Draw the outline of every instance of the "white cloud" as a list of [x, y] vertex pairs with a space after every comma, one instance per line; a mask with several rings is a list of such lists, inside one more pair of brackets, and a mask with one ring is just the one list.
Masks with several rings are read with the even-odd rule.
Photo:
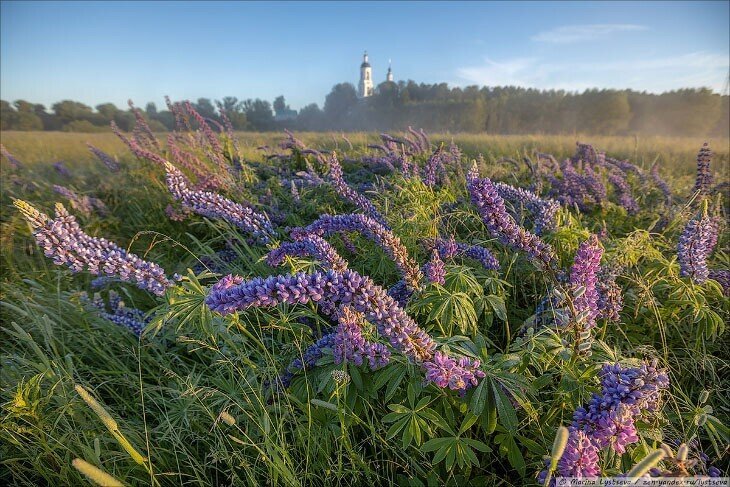
[[638, 31], [648, 30], [647, 26], [631, 24], [591, 24], [587, 25], [568, 25], [559, 27], [549, 30], [540, 32], [530, 38], [537, 42], [559, 44], [565, 44], [589, 41], [605, 38], [617, 32]]
[[603, 62], [549, 62], [536, 58], [516, 58], [500, 61], [485, 58], [484, 64], [464, 67], [457, 69], [457, 85], [472, 84], [487, 86], [504, 86], [509, 85], [547, 89], [561, 89], [571, 91], [581, 91], [588, 88], [629, 88], [654, 92], [658, 92], [681, 88], [707, 86], [719, 92], [723, 89], [730, 67], [730, 60], [726, 54], [695, 52], [672, 57], [644, 59], [631, 59]]

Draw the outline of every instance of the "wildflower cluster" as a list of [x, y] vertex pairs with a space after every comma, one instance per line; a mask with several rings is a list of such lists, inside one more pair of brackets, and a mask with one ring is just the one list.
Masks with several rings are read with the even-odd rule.
[[383, 217], [369, 200], [349, 186], [344, 179], [342, 167], [335, 153], [332, 153], [329, 159], [329, 178], [333, 187], [337, 193], [345, 199], [353, 204], [364, 213], [386, 228], [389, 228], [387, 223]]
[[284, 261], [285, 257], [297, 257], [310, 256], [322, 263], [323, 268], [327, 270], [331, 269], [341, 273], [349, 267], [347, 263], [328, 242], [321, 237], [313, 234], [299, 235], [299, 240], [295, 242], [282, 243], [279, 247], [269, 252], [266, 257], [267, 264], [273, 267], [281, 265]]
[[596, 288], [598, 296], [598, 314], [597, 318], [606, 320], [609, 322], [618, 322], [620, 319], [620, 313], [623, 308], [623, 296], [621, 288], [616, 281], [620, 271], [620, 267], [609, 265], [600, 266], [597, 277]]
[[380, 343], [367, 341], [363, 336], [362, 329], [363, 316], [348, 306], [342, 306], [337, 313], [338, 325], [334, 337], [333, 352], [335, 364], [352, 363], [357, 366], [367, 363], [372, 371], [382, 367], [389, 363], [391, 353], [386, 346]]
[[94, 295], [93, 299], [89, 299], [86, 294], [82, 295], [82, 302], [92, 306], [98, 310], [100, 316], [112, 322], [129, 330], [139, 337], [151, 319], [146, 317], [144, 312], [138, 309], [126, 307], [120, 296], [115, 291], [110, 291], [108, 306], [98, 293]]
[[0, 143], [0, 155], [4, 156], [8, 161], [13, 169], [19, 169], [23, 164], [15, 157]]
[[511, 212], [513, 216], [523, 213], [517, 210], [523, 208], [529, 211], [532, 217], [534, 228], [534, 233], [539, 236], [545, 231], [549, 231], [555, 228], [555, 220], [556, 214], [559, 208], [559, 203], [554, 200], [541, 198], [529, 191], [522, 188], [517, 188], [507, 184], [496, 182], [494, 185], [500, 197], [504, 200], [520, 207]]
[[264, 243], [269, 241], [274, 232], [270, 222], [266, 216], [240, 204], [227, 199], [216, 193], [188, 189], [189, 183], [183, 174], [170, 163], [165, 162], [165, 168], [167, 172], [166, 178], [168, 187], [173, 197], [182, 203], [183, 207], [203, 216], [211, 218], [222, 219], [230, 223]]
[[292, 237], [298, 240], [308, 233], [320, 236], [327, 236], [334, 233], [349, 232], [358, 232], [381, 247], [394, 262], [409, 286], [414, 289], [419, 287], [422, 275], [417, 264], [409, 256], [407, 250], [398, 237], [385, 227], [369, 216], [357, 214], [348, 214], [344, 215], [324, 215], [309, 225], [303, 228], [293, 229], [291, 233]]
[[102, 216], [108, 214], [108, 209], [102, 200], [84, 195], [79, 195], [71, 189], [58, 185], [54, 185], [53, 188], [56, 193], [66, 198], [70, 201], [72, 208], [87, 217], [96, 211]]
[[710, 166], [712, 157], [712, 153], [707, 143], [704, 143], [697, 156], [697, 172], [695, 185], [693, 191], [701, 196], [709, 194], [714, 181]]
[[690, 220], [686, 225], [679, 239], [677, 250], [677, 254], [680, 267], [680, 274], [685, 277], [690, 277], [696, 284], [703, 284], [709, 278], [709, 272], [707, 261], [717, 243], [719, 228], [717, 220], [705, 215], [700, 218]]
[[56, 203], [56, 219], [51, 219], [24, 201], [15, 200], [14, 204], [26, 218], [33, 228], [33, 234], [37, 242], [43, 249], [46, 256], [53, 259], [54, 264], [69, 266], [73, 272], [80, 272], [84, 270], [96, 275], [117, 276], [123, 281], [135, 283], [139, 287], [161, 296], [172, 283], [165, 275], [164, 270], [156, 264], [143, 260], [134, 254], [129, 253], [106, 239], [91, 237], [82, 231], [75, 219], [60, 203]]
[[112, 172], [117, 172], [120, 170], [120, 166], [117, 160], [116, 160], [108, 154], [97, 148], [89, 143], [87, 143], [87, 148]]
[[487, 228], [493, 236], [499, 239], [502, 243], [518, 250], [522, 250], [546, 267], [551, 267], [554, 263], [555, 257], [550, 246], [544, 242], [537, 236], [520, 227], [508, 213], [505, 208], [504, 202], [491, 180], [487, 178], [475, 178], [468, 182], [468, 188], [472, 202], [477, 208]]
[[433, 242], [433, 247], [442, 259], [451, 259], [455, 257], [464, 257], [479, 261], [486, 270], [497, 270], [500, 266], [498, 261], [489, 249], [478, 245], [470, 245], [458, 242], [451, 238], [446, 239], [438, 238]]
[[424, 273], [429, 282], [443, 285], [445, 282], [445, 276], [446, 272], [444, 263], [441, 259], [438, 251], [434, 248], [431, 258], [428, 263], [424, 265]]
[[598, 303], [599, 299], [599, 294], [596, 287], [598, 273], [603, 250], [596, 235], [592, 235], [590, 238], [580, 244], [570, 271], [569, 281], [574, 298], [573, 302], [575, 326], [578, 335], [577, 346], [580, 351], [589, 351], [591, 339], [590, 331], [596, 324], [596, 319], [599, 313]]

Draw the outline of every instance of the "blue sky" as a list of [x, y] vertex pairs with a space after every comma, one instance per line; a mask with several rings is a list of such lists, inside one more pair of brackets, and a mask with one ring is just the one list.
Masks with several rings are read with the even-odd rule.
[[345, 81], [356, 83], [363, 50], [368, 49], [376, 81], [384, 80], [388, 59], [392, 59], [395, 79], [455, 85], [513, 85], [580, 90], [590, 87], [627, 88], [658, 92], [684, 87], [707, 86], [722, 92], [730, 65], [729, 2], [582, 2], [503, 2], [343, 3], [321, 2], [284, 3], [106, 2], [52, 3], [3, 1], [0, 8], [0, 98], [7, 100], [24, 99], [49, 105], [62, 99], [73, 99], [92, 105], [109, 101], [123, 107], [129, 97], [140, 105], [151, 100], [162, 106], [165, 93], [174, 99], [230, 96], [272, 99], [282, 93], [294, 109], [315, 101], [319, 105], [334, 84]]

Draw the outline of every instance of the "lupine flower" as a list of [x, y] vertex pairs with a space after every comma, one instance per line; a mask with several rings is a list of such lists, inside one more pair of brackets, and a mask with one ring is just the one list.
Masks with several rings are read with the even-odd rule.
[[444, 159], [444, 154], [443, 145], [441, 145], [429, 158], [424, 166], [423, 181], [426, 186], [432, 187], [436, 185], [437, 181], [437, 176], [443, 174], [445, 171], [443, 159]]
[[[296, 304], [304, 304], [311, 301], [320, 304], [335, 307], [345, 304], [351, 306], [354, 310], [364, 314], [366, 319], [375, 325], [380, 335], [386, 338], [394, 348], [401, 351], [419, 364], [433, 359], [436, 342], [409, 317], [381, 287], [375, 285], [370, 278], [362, 276], [350, 269], [340, 273], [335, 271], [291, 274], [282, 276], [258, 277], [245, 282], [241, 277], [227, 276], [212, 287], [205, 303], [214, 311], [225, 314], [253, 307], [271, 307], [281, 303]], [[459, 365], [464, 368], [479, 366], [466, 359]]]
[[310, 234], [302, 235], [299, 241], [284, 243], [277, 248], [269, 252], [266, 257], [267, 264], [273, 267], [281, 265], [287, 256], [293, 257], [310, 256], [321, 262], [325, 270], [333, 270], [341, 272], [348, 268], [348, 264], [326, 240], [316, 235]]
[[575, 429], [571, 429], [566, 447], [558, 463], [557, 472], [559, 477], [567, 477], [590, 478], [598, 477], [600, 473], [598, 450], [591, 440], [586, 434], [581, 431]]
[[690, 277], [696, 284], [703, 284], [709, 278], [709, 270], [706, 262], [717, 242], [719, 228], [717, 220], [703, 215], [700, 219], [692, 219], [686, 225], [679, 239], [677, 250], [677, 254], [680, 267], [680, 275], [684, 277]]
[[596, 235], [592, 235], [588, 239], [580, 244], [570, 271], [569, 282], [573, 291], [582, 288], [584, 292], [573, 299], [573, 305], [576, 315], [574, 319], [578, 320], [581, 316], [585, 316], [580, 323], [576, 323], [579, 332], [593, 328], [596, 324], [596, 318], [599, 313], [598, 304], [599, 296], [596, 286], [598, 273], [603, 250]]
[[504, 244], [516, 249], [524, 251], [543, 265], [549, 267], [555, 263], [555, 257], [550, 246], [544, 242], [540, 238], [520, 227], [506, 211], [503, 199], [499, 195], [492, 181], [487, 178], [479, 178], [470, 180], [468, 187], [472, 202], [477, 208], [488, 230]]
[[334, 152], [329, 159], [329, 178], [333, 187], [338, 194], [353, 204], [364, 213], [385, 227], [389, 227], [383, 216], [379, 213], [373, 204], [365, 197], [350, 187], [344, 179], [342, 167]]
[[658, 164], [654, 163], [651, 169], [650, 174], [655, 184], [660, 190], [664, 196], [665, 200], [665, 204], [668, 208], [671, 204], [672, 200], [672, 194], [671, 190], [665, 180], [661, 177], [659, 173]]
[[575, 154], [572, 159], [573, 163], [577, 163], [581, 161], [584, 161], [590, 164], [595, 164], [598, 160], [598, 153], [594, 147], [591, 144], [576, 142], [576, 150]]
[[223, 185], [217, 176], [209, 170], [199, 158], [192, 153], [181, 149], [177, 144], [173, 134], [168, 134], [168, 151], [173, 161], [193, 174], [198, 182], [197, 189], [204, 190], [215, 190], [220, 189]]
[[439, 387], [462, 391], [478, 384], [479, 379], [485, 377], [485, 373], [479, 369], [480, 364], [480, 360], [472, 360], [466, 357], [461, 357], [457, 360], [441, 352], [436, 352], [431, 360], [424, 362], [424, 367], [426, 370], [426, 381], [431, 382]]
[[622, 172], [614, 170], [609, 173], [608, 177], [609, 181], [614, 187], [619, 205], [622, 206], [631, 216], [639, 212], [639, 206], [633, 196], [631, 189]]
[[726, 269], [714, 269], [709, 271], [708, 277], [718, 282], [722, 286], [723, 290], [725, 296], [730, 296], [730, 270]]
[[290, 189], [293, 200], [298, 203], [300, 202], [300, 195], [297, 187], [293, 180], [290, 184]]
[[188, 189], [188, 182], [184, 175], [171, 164], [166, 162], [165, 164], [167, 184], [172, 196], [186, 207], [198, 214], [211, 218], [222, 219], [234, 225], [245, 232], [249, 233], [263, 243], [267, 243], [274, 232], [270, 222], [266, 216], [242, 205], [227, 199], [215, 193], [202, 191], [195, 191]]
[[566, 206], [570, 206], [577, 205], [579, 209], [586, 210], [588, 207], [587, 203], [592, 203], [593, 199], [587, 190], [584, 179], [578, 173], [570, 160], [565, 160], [559, 166], [562, 174], [562, 178], [558, 179], [551, 175], [549, 178], [552, 186], [551, 193], [560, 203]]
[[102, 215], [108, 214], [108, 209], [102, 200], [84, 195], [80, 196], [71, 189], [58, 185], [53, 185], [54, 191], [60, 195], [65, 197], [70, 201], [73, 208], [85, 216], [90, 216], [95, 211]]
[[616, 282], [620, 269], [615, 266], [610, 266], [606, 265], [601, 267], [598, 273], [596, 285], [596, 289], [598, 294], [598, 308], [599, 312], [597, 317], [601, 319], [605, 319], [610, 322], [618, 322], [620, 319], [620, 313], [623, 308], [623, 300], [622, 289]]
[[128, 104], [135, 117], [136, 122], [133, 131], [134, 140], [141, 145], [141, 146], [154, 151], [159, 151], [161, 148], [157, 139], [139, 109], [135, 107], [131, 99], [128, 100]]
[[118, 172], [120, 168], [119, 163], [113, 158], [109, 155], [87, 142], [87, 147], [110, 171], [114, 172]]
[[463, 257], [473, 259], [479, 261], [486, 270], [495, 270], [499, 269], [499, 262], [489, 249], [478, 245], [470, 245], [457, 242], [452, 238], [445, 239], [441, 238], [436, 238], [433, 244], [434, 249], [438, 251], [439, 256], [443, 259], [450, 259], [456, 257]]
[[150, 318], [146, 318], [144, 312], [138, 309], [126, 307], [124, 303], [116, 292], [110, 290], [108, 307], [99, 294], [95, 294], [93, 299], [89, 299], [85, 292], [82, 296], [82, 302], [92, 306], [98, 310], [100, 316], [118, 325], [128, 329], [137, 336], [140, 336], [147, 325], [150, 321]]
[[712, 157], [712, 153], [707, 143], [704, 143], [697, 156], [697, 172], [695, 185], [693, 191], [701, 196], [705, 196], [709, 193], [714, 181], [710, 166]]
[[668, 388], [669, 380], [665, 371], [657, 368], [657, 361], [643, 363], [638, 367], [624, 367], [619, 364], [605, 364], [599, 374], [601, 382], [601, 394], [594, 394], [587, 406], [578, 408], [574, 414], [573, 427], [582, 430], [600, 449], [610, 445], [615, 451], [622, 453], [627, 445], [637, 441], [634, 425], [636, 419], [646, 412], [654, 412], [659, 408], [660, 390]]
[[161, 156], [153, 152], [142, 147], [134, 138], [130, 139], [124, 135], [113, 120], [111, 123], [112, 132], [124, 142], [130, 149], [135, 156], [136, 157], [142, 159], [146, 159], [157, 164], [164, 165], [167, 161]]
[[0, 143], [0, 154], [6, 158], [10, 164], [13, 169], [19, 169], [23, 164], [16, 158]]
[[589, 164], [584, 167], [584, 174], [583, 179], [585, 186], [596, 204], [600, 205], [607, 200], [607, 191], [599, 175]]
[[323, 336], [316, 342], [304, 351], [301, 358], [297, 358], [290, 363], [283, 374], [279, 376], [279, 381], [284, 388], [288, 387], [297, 370], [308, 370], [314, 367], [319, 359], [324, 355], [324, 350], [333, 348], [335, 333], [330, 333]]
[[306, 227], [291, 230], [292, 237], [298, 240], [305, 234], [312, 234], [323, 236], [344, 232], [358, 232], [381, 247], [394, 262], [408, 284], [412, 288], [418, 288], [422, 276], [419, 267], [409, 256], [406, 247], [401, 243], [400, 239], [389, 230], [369, 216], [357, 214], [348, 214], [344, 215], [323, 215], [317, 220]]
[[434, 249], [430, 260], [424, 267], [424, 273], [429, 282], [444, 285], [445, 283], [445, 277], [446, 271], [444, 262], [440, 259], [438, 250]]
[[156, 264], [143, 260], [134, 254], [129, 253], [106, 239], [91, 237], [83, 232], [75, 220], [60, 203], [56, 203], [56, 218], [52, 220], [25, 201], [15, 200], [14, 204], [26, 218], [34, 229], [33, 234], [37, 242], [44, 250], [45, 255], [53, 259], [54, 264], [68, 266], [74, 272], [88, 271], [95, 275], [118, 276], [122, 281], [134, 283], [142, 289], [147, 290], [157, 295], [161, 295], [174, 283], [166, 277], [163, 269]]
[[539, 236], [545, 231], [553, 230], [556, 224], [555, 216], [559, 208], [559, 204], [556, 200], [540, 198], [535, 194], [522, 188], [517, 188], [507, 184], [498, 182], [493, 184], [502, 199], [525, 208], [531, 213], [534, 226], [534, 233]]
[[[467, 184], [470, 182], [479, 178], [479, 163], [476, 161], [474, 161], [471, 167], [466, 174], [466, 180]], [[481, 154], [479, 154], [480, 158], [482, 158]]]
[[372, 371], [389, 364], [390, 352], [383, 344], [367, 341], [362, 334], [362, 326], [363, 316], [348, 306], [342, 306], [337, 314], [338, 326], [335, 333], [333, 349], [334, 363], [339, 364], [347, 362], [360, 366], [367, 362]]
[[207, 141], [207, 142], [212, 150], [213, 159], [220, 165], [224, 164], [222, 158], [223, 151], [218, 138], [204, 118], [195, 110], [190, 102], [186, 100], [184, 106], [188, 113], [195, 119], [199, 126], [199, 129]]
[[53, 168], [55, 169], [58, 174], [64, 177], [71, 177], [71, 174], [69, 170], [65, 165], [63, 161], [57, 161], [52, 164]]

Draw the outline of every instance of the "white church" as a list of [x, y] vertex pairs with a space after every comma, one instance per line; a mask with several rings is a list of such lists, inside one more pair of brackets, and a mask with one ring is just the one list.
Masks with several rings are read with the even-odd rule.
[[[365, 98], [373, 95], [374, 85], [372, 75], [372, 68], [368, 60], [368, 55], [366, 50], [363, 56], [363, 61], [360, 67], [360, 78], [358, 86], [358, 96], [361, 98]], [[390, 61], [386, 77], [386, 82], [393, 82], [393, 76]]]

